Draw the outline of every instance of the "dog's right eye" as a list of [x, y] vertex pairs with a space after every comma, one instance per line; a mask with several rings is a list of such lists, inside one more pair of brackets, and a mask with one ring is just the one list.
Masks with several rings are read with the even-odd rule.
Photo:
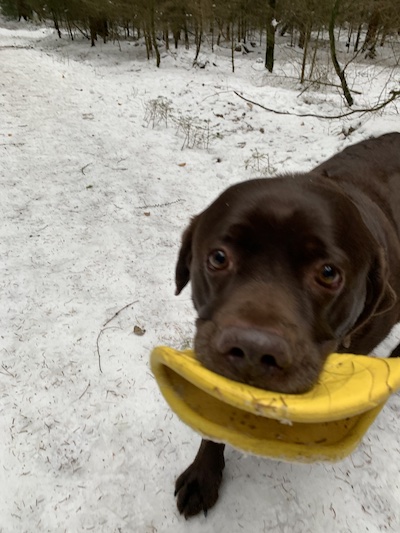
[[342, 280], [342, 275], [338, 269], [334, 266], [329, 264], [325, 264], [321, 266], [317, 273], [316, 278], [317, 283], [323, 287], [328, 289], [337, 290], [342, 284], [343, 278]]
[[213, 271], [226, 269], [229, 265], [228, 257], [225, 251], [220, 249], [212, 251], [209, 255], [207, 259], [207, 267]]

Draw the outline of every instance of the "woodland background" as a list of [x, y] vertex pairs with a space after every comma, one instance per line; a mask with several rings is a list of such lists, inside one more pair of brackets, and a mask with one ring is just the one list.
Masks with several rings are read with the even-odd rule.
[[197, 57], [203, 41], [207, 39], [212, 45], [229, 41], [234, 51], [239, 45], [245, 53], [254, 41], [266, 37], [267, 46], [265, 66], [272, 72], [274, 60], [273, 52], [277, 31], [280, 35], [291, 34], [291, 45], [301, 47], [306, 57], [310, 41], [314, 41], [314, 48], [319, 41], [323, 41], [325, 33], [334, 27], [345, 31], [347, 36], [346, 44], [349, 54], [367, 53], [369, 58], [375, 58], [377, 46], [383, 46], [388, 36], [398, 39], [400, 30], [400, 12], [398, 2], [393, 0], [214, 0], [72, 0], [0, 0], [0, 7], [5, 16], [29, 19], [37, 18], [42, 21], [52, 21], [61, 38], [61, 28], [67, 29], [72, 40], [77, 33], [85, 35], [94, 46], [97, 37], [114, 40], [144, 37], [149, 58], [154, 54], [160, 64], [159, 47], [161, 39], [167, 48], [182, 46], [189, 48], [194, 42]]

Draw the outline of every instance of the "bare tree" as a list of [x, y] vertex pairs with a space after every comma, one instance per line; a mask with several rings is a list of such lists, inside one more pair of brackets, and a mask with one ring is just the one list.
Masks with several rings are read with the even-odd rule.
[[348, 86], [344, 71], [341, 67], [337, 58], [336, 50], [335, 37], [334, 33], [335, 29], [335, 25], [336, 21], [339, 11], [341, 0], [335, 0], [331, 13], [331, 17], [329, 23], [329, 35], [330, 51], [333, 64], [336, 73], [339, 78], [344, 95], [345, 98], [349, 106], [352, 106], [354, 102]]
[[275, 16], [276, 4], [276, 0], [268, 0], [267, 23], [267, 34], [266, 51], [265, 66], [268, 71], [272, 73], [274, 65], [274, 57], [275, 39], [276, 23]]

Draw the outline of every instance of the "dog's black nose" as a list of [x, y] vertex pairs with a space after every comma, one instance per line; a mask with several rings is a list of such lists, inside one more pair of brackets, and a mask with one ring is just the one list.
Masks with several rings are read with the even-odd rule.
[[275, 333], [266, 330], [240, 327], [226, 327], [221, 330], [216, 339], [216, 347], [219, 352], [229, 357], [234, 365], [239, 367], [245, 364], [245, 366], [277, 367], [283, 369], [288, 368], [292, 363], [292, 356], [288, 344], [284, 338]]

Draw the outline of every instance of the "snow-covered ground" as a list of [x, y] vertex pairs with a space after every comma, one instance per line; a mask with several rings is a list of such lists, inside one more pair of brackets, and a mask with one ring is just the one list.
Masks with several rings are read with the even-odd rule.
[[[193, 50], [180, 49], [177, 54], [164, 52], [160, 69], [145, 59], [144, 48], [125, 42], [90, 47], [88, 42], [60, 40], [50, 28], [3, 22], [0, 31], [0, 294], [0, 532], [194, 532], [351, 533], [400, 531], [400, 397], [392, 397], [356, 452], [341, 463], [305, 465], [279, 463], [227, 450], [227, 465], [219, 503], [209, 514], [186, 521], [177, 513], [173, 493], [174, 478], [193, 460], [200, 438], [178, 420], [165, 404], [148, 367], [151, 347], [164, 343], [179, 348], [191, 345], [194, 317], [188, 288], [180, 297], [174, 297], [174, 265], [181, 234], [190, 217], [202, 209], [223, 189], [235, 182], [268, 173], [308, 169], [349, 144], [372, 135], [400, 129], [400, 117], [394, 104], [386, 108], [383, 114], [333, 121], [269, 113], [240, 99], [234, 91], [265, 106], [297, 113], [337, 114], [343, 109], [339, 92], [327, 86], [325, 92], [305, 91], [279, 77], [293, 71], [293, 61], [281, 47], [274, 76], [267, 76], [257, 51], [247, 56], [237, 55], [235, 75], [223, 48], [207, 56], [210, 62], [205, 69], [192, 68]], [[365, 65], [363, 69], [354, 66], [350, 74], [353, 87], [364, 92], [356, 101], [361, 105], [372, 104], [380, 94], [389, 70]], [[167, 124], [161, 117], [166, 100], [154, 101], [159, 97], [170, 100]], [[356, 129], [349, 137], [342, 134], [351, 127]], [[394, 333], [389, 343], [399, 342]]]

